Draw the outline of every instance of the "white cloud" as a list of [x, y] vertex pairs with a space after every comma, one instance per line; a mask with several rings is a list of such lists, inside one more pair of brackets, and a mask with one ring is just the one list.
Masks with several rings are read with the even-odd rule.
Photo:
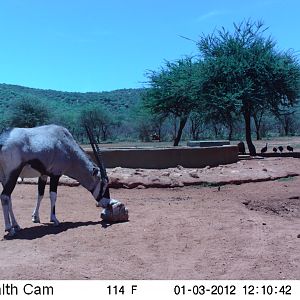
[[197, 22], [201, 22], [215, 17], [217, 16], [224, 15], [228, 13], [228, 11], [214, 10], [212, 11], [211, 11], [200, 16], [196, 19]]

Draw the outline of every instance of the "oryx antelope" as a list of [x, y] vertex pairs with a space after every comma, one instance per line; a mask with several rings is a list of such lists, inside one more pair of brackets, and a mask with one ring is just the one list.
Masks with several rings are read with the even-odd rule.
[[109, 198], [107, 178], [101, 178], [101, 173], [99, 167], [91, 160], [77, 143], [67, 129], [56, 125], [48, 125], [32, 128], [15, 128], [7, 130], [0, 135], [0, 180], [3, 186], [3, 190], [1, 196], [1, 201], [5, 224], [5, 231], [7, 231], [9, 236], [13, 236], [20, 228], [15, 218], [12, 207], [11, 196], [19, 176], [26, 177], [39, 177], [38, 182], [38, 195], [35, 208], [32, 217], [32, 222], [39, 222], [39, 209], [44, 193], [47, 177], [50, 177], [50, 198], [51, 204], [50, 221], [56, 225], [60, 224], [55, 215], [55, 204], [57, 196], [57, 188], [59, 179], [63, 174], [75, 179], [93, 195], [99, 206], [106, 208], [121, 202]]

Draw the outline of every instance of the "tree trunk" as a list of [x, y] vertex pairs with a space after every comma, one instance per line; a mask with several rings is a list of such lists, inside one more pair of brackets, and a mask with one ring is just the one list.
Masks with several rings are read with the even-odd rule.
[[219, 139], [218, 138], [220, 134], [220, 130], [221, 131], [217, 124], [213, 124], [213, 128], [215, 137], [215, 139]]
[[261, 140], [260, 131], [257, 127], [256, 130], [256, 140]]
[[229, 122], [228, 127], [229, 130], [228, 135], [228, 140], [231, 141], [232, 140], [233, 130], [233, 126], [231, 122]]
[[289, 127], [287, 123], [284, 127], [284, 135], [287, 136], [289, 135]]
[[102, 140], [105, 141], [107, 140], [108, 132], [108, 126], [107, 125], [103, 125], [102, 127], [101, 125], [102, 136]]
[[191, 122], [191, 128], [190, 130], [192, 137], [193, 140], [197, 140], [197, 131], [195, 123], [192, 119]]
[[182, 117], [181, 119], [180, 117], [179, 127], [176, 137], [174, 140], [174, 142], [173, 146], [178, 146], [182, 135], [182, 133], [187, 121], [187, 117]]
[[159, 126], [158, 131], [158, 142], [161, 142], [161, 136], [162, 130], [161, 126]]
[[196, 117], [192, 118], [191, 116], [190, 123], [191, 123], [190, 130], [191, 135], [193, 140], [199, 140], [200, 129], [201, 123]]
[[251, 118], [250, 111], [251, 110], [247, 109], [246, 110], [244, 113], [245, 127], [246, 133], [246, 140], [250, 155], [253, 156], [257, 155], [256, 154], [256, 150], [254, 144], [252, 143], [251, 132]]
[[284, 133], [286, 137], [287, 136], [289, 135], [290, 124], [289, 120], [289, 116], [284, 116], [284, 123], [283, 121], [284, 127], [283, 125], [284, 129]]
[[192, 136], [194, 141], [195, 140], [199, 140], [199, 131], [197, 128], [193, 133]]
[[191, 130], [190, 130], [192, 137], [193, 140], [198, 140], [199, 138], [199, 132], [198, 128], [195, 127], [193, 123], [191, 126]]
[[261, 140], [260, 130], [260, 126], [261, 124], [257, 117], [255, 115], [253, 118], [255, 126], [256, 138], [257, 140]]
[[172, 135], [172, 139], [175, 140], [177, 132], [177, 117], [174, 115], [173, 114], [171, 121], [173, 124], [172, 124], [173, 126], [172, 131], [173, 129]]

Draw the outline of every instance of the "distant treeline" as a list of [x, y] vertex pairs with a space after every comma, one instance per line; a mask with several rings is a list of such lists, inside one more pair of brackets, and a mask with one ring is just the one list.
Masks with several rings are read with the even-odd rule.
[[[0, 132], [9, 127], [31, 127], [39, 125], [54, 123], [66, 126], [79, 142], [86, 143], [87, 139], [83, 125], [87, 123], [93, 127], [99, 142], [136, 141], [150, 141], [158, 136], [161, 141], [173, 141], [179, 126], [179, 120], [174, 117], [162, 118], [150, 114], [143, 106], [143, 99], [146, 89], [125, 89], [108, 92], [98, 92], [84, 93], [66, 92], [29, 88], [16, 85], [0, 84]], [[261, 118], [259, 132], [255, 132], [255, 127], [253, 123], [254, 138], [264, 138], [269, 136], [292, 135], [300, 135], [300, 108], [296, 107], [291, 113], [279, 118], [269, 113], [265, 113]], [[204, 120], [195, 114], [191, 114], [183, 133], [182, 140], [221, 138], [229, 138], [229, 129], [221, 123], [215, 121]], [[244, 139], [244, 125], [242, 120], [237, 120], [231, 134], [231, 140]]]

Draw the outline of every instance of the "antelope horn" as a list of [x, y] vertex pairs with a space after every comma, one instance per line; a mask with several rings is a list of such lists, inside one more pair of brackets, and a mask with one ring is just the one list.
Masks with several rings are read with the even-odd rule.
[[108, 181], [108, 178], [105, 166], [104, 165], [99, 147], [97, 143], [96, 142], [95, 138], [91, 129], [87, 124], [85, 127], [90, 143], [92, 147], [95, 158], [97, 162], [97, 164], [100, 169], [101, 177], [103, 179], [107, 179]]

